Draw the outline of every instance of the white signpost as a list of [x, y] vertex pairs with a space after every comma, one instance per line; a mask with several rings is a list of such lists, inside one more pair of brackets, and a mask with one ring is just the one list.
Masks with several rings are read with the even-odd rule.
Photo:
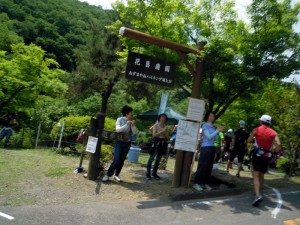
[[87, 148], [86, 146], [86, 151], [92, 153], [93, 155], [96, 151], [96, 148], [98, 140], [98, 138], [96, 137], [89, 136], [88, 139]]

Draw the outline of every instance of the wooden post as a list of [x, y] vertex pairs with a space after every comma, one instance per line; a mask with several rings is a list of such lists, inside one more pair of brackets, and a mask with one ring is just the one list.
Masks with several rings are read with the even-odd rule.
[[97, 119], [92, 118], [91, 121], [91, 127], [88, 129], [87, 133], [89, 137], [90, 136], [98, 137], [98, 140], [96, 150], [94, 154], [90, 154], [89, 164], [87, 178], [90, 180], [96, 180], [99, 174], [99, 163], [101, 148], [101, 133], [104, 128], [105, 119], [106, 115], [102, 113], [97, 113], [96, 118]]
[[[187, 187], [189, 183], [189, 179], [192, 171], [191, 165], [193, 164], [194, 157], [194, 153], [190, 152], [184, 152], [183, 162], [182, 165], [181, 182], [181, 186], [183, 186]], [[203, 74], [204, 64], [203, 60], [199, 59], [198, 57], [196, 64], [196, 71], [197, 75], [194, 77], [192, 89], [191, 97], [194, 98], [200, 99], [201, 92], [201, 88], [202, 82], [201, 84]], [[203, 50], [204, 46], [205, 46], [206, 42], [199, 42], [198, 44], [198, 48], [199, 50]]]

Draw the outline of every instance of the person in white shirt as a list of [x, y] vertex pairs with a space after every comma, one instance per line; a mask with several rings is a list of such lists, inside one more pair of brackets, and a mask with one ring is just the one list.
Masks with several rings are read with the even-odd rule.
[[[102, 178], [102, 181], [107, 181], [111, 177], [114, 175], [114, 179], [119, 182], [121, 180], [119, 176], [121, 172], [123, 165], [131, 146], [131, 141], [129, 140], [127, 141], [116, 141], [115, 145], [114, 154], [114, 159], [108, 170], [106, 175]], [[119, 134], [121, 132], [130, 134], [131, 136], [135, 134], [136, 134], [136, 123], [133, 119], [132, 121], [131, 119], [133, 115], [133, 110], [132, 108], [128, 106], [124, 106], [122, 109], [122, 113], [123, 117], [119, 117], [116, 122], [116, 130]]]

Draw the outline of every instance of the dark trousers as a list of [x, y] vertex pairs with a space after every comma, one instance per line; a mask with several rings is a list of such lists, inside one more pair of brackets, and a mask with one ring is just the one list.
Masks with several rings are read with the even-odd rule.
[[157, 174], [158, 169], [162, 156], [162, 154], [157, 151], [154, 152], [154, 153], [150, 155], [147, 165], [147, 170], [146, 175], [149, 175], [150, 177], [152, 164], [153, 162], [156, 155], [156, 160], [154, 164], [153, 171], [152, 169], [152, 174]]
[[9, 142], [9, 140], [13, 132], [14, 131], [10, 128], [3, 128], [0, 133], [0, 143], [4, 137], [6, 137], [5, 141], [4, 146], [7, 146]]
[[201, 147], [200, 152], [200, 158], [199, 158], [197, 170], [195, 174], [195, 178], [194, 183], [197, 184], [204, 185], [202, 184], [207, 184], [211, 175], [212, 170], [214, 161], [215, 153], [215, 147], [213, 146], [209, 146], [207, 147]]
[[119, 176], [120, 173], [124, 164], [124, 162], [130, 149], [131, 143], [129, 142], [123, 142], [117, 141], [115, 144], [114, 155], [114, 159], [108, 170], [107, 175], [108, 176], [110, 177], [115, 174], [117, 176]]

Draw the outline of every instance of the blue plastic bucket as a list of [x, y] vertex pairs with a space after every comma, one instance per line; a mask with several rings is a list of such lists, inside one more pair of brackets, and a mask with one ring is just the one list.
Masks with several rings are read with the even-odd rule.
[[140, 152], [141, 149], [137, 147], [132, 146], [129, 151], [128, 156], [128, 161], [130, 162], [134, 162], [134, 163], [138, 162], [138, 160]]

